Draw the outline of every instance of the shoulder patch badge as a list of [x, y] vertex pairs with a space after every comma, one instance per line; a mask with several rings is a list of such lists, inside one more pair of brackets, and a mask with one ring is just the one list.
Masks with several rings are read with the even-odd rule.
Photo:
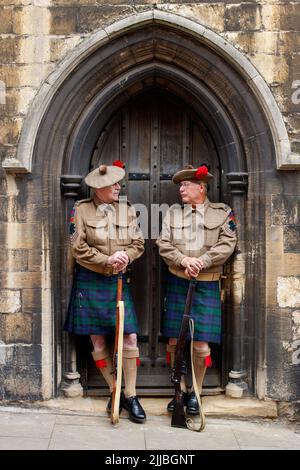
[[69, 224], [69, 232], [71, 243], [74, 243], [78, 235], [77, 228], [76, 230], [75, 217], [76, 207], [74, 206], [71, 211], [70, 219]]
[[236, 231], [236, 222], [234, 214], [235, 213], [231, 210], [229, 214], [229, 220], [228, 224], [229, 228], [232, 232]]

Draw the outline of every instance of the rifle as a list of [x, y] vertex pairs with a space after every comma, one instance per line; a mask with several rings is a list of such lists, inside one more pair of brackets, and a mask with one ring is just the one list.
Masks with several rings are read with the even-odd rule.
[[192, 299], [196, 281], [192, 280], [189, 283], [189, 287], [186, 300], [184, 312], [182, 320], [180, 333], [176, 344], [174, 364], [171, 376], [171, 381], [174, 385], [175, 391], [175, 407], [172, 415], [171, 426], [183, 428], [187, 428], [186, 418], [184, 408], [183, 395], [180, 384], [181, 380], [181, 376], [187, 374], [187, 366], [185, 354], [186, 339], [189, 327], [190, 314]]
[[117, 283], [117, 296], [116, 319], [116, 326], [114, 346], [113, 361], [113, 385], [112, 396], [111, 419], [111, 424], [117, 424], [119, 421], [119, 411], [121, 390], [122, 380], [122, 360], [123, 344], [124, 322], [124, 303], [122, 300], [122, 290], [123, 284], [122, 273], [119, 273]]

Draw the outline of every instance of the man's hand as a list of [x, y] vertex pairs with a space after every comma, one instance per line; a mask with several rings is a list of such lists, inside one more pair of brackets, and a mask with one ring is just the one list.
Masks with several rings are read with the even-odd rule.
[[119, 272], [125, 270], [129, 262], [129, 258], [125, 251], [117, 251], [107, 259], [107, 265], [112, 266], [116, 272]]
[[182, 260], [181, 265], [185, 268], [185, 273], [189, 278], [193, 277], [197, 277], [197, 276], [204, 266], [204, 263], [199, 259], [195, 257], [186, 257]]

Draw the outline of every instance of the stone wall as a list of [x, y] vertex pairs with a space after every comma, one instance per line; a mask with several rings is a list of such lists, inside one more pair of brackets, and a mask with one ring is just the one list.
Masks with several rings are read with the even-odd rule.
[[[52, 0], [0, 0], [0, 161], [15, 156], [24, 120], [38, 90], [58, 63], [85, 38], [98, 29], [137, 13], [155, 8], [194, 20], [218, 33], [246, 55], [264, 78], [272, 91], [285, 120], [293, 152], [300, 152], [300, 2], [270, 0], [241, 2], [237, 1], [152, 1]], [[40, 175], [8, 175], [1, 169], [0, 192], [0, 339], [0, 356], [1, 372], [0, 399], [48, 397], [53, 393], [51, 345], [53, 338], [51, 328], [51, 297], [48, 264], [49, 247], [43, 231], [43, 218], [47, 216], [47, 208], [41, 206], [40, 199], [43, 189]], [[277, 217], [277, 213], [290, 214], [294, 209], [293, 198], [298, 200], [299, 182], [287, 172], [286, 190], [280, 187], [272, 188], [267, 206], [269, 224], [267, 228], [268, 246], [266, 296], [269, 308], [268, 329], [276, 332], [275, 337], [268, 337], [268, 358], [271, 378], [262, 388], [261, 396], [268, 394], [277, 398], [296, 399], [298, 384], [294, 375], [296, 343], [299, 336], [299, 303], [300, 249], [299, 220], [289, 220], [289, 215]], [[280, 375], [280, 387], [272, 377], [272, 370]], [[291, 192], [287, 198], [281, 193], [289, 191], [289, 180]], [[287, 376], [293, 384], [289, 389]], [[285, 298], [286, 288], [290, 294]]]

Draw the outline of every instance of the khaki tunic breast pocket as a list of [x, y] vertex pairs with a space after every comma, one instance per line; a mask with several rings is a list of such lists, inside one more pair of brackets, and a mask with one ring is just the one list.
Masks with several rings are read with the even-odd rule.
[[219, 220], [217, 221], [205, 221], [204, 226], [205, 226], [204, 241], [205, 246], [209, 246], [209, 247], [214, 245], [218, 242], [221, 226], [223, 222], [224, 221], [220, 222]]
[[183, 225], [184, 224], [179, 224], [171, 223], [170, 225], [171, 237], [174, 246], [179, 249], [180, 253], [188, 255], [189, 254], [192, 234], [191, 231], [191, 226], [187, 224]]
[[87, 220], [86, 223], [86, 232], [87, 242], [90, 246], [103, 245], [107, 245], [108, 241], [108, 224], [107, 220], [103, 219], [95, 219], [91, 220]]
[[130, 222], [117, 222], [119, 223], [114, 223], [114, 228], [115, 242], [117, 246], [127, 246], [131, 244], [132, 242], [131, 231], [131, 227], [129, 223]]

